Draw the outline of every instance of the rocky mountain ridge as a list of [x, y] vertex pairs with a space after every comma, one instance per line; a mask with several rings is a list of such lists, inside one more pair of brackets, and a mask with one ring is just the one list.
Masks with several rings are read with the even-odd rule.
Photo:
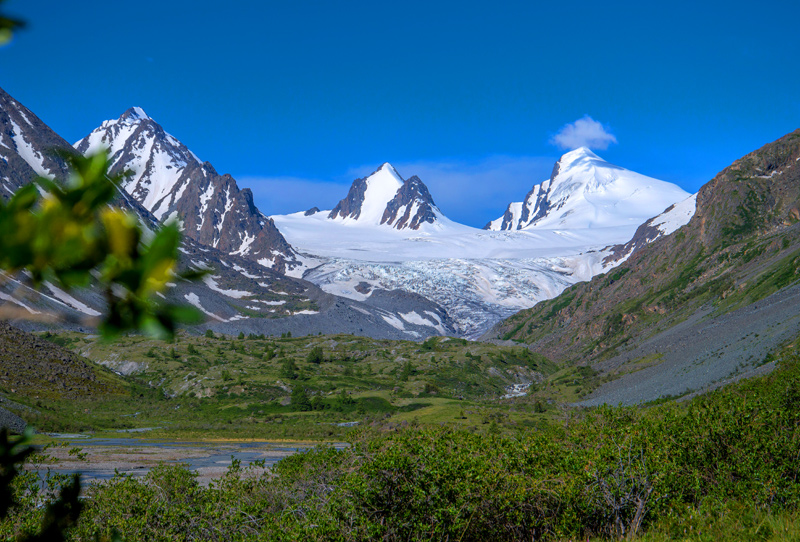
[[[342, 299], [324, 292], [309, 282], [289, 277], [253, 259], [252, 255], [230, 254], [185, 236], [181, 248], [181, 266], [213, 270], [202, 283], [172, 283], [166, 295], [170, 301], [193, 305], [209, 318], [198, 330], [209, 328], [235, 334], [244, 329], [257, 334], [309, 334], [336, 332], [360, 334], [381, 338], [420, 339], [428, 336], [454, 333], [452, 322], [444, 310], [433, 302], [406, 292], [388, 292], [365, 302]], [[0, 122], [5, 120], [0, 151], [0, 172], [6, 198], [18, 187], [31, 182], [37, 174], [37, 168], [61, 181], [66, 180], [68, 165], [54, 150], [69, 154], [78, 152], [17, 101], [0, 90]], [[94, 283], [85, 289], [67, 292], [47, 283], [41, 291], [34, 291], [22, 276], [7, 277], [0, 286], [0, 303], [12, 303], [28, 312], [35, 321], [50, 314], [59, 317], [58, 327], [88, 331], [94, 318], [104, 310], [103, 294]], [[145, 228], [158, 228], [159, 221], [142, 204], [121, 189], [117, 204], [135, 213]], [[130, 110], [120, 129], [141, 133], [157, 130], [150, 122], [141, 125], [144, 115], [142, 111]], [[114, 139], [120, 145], [115, 153], [118, 168], [126, 153], [138, 150], [128, 139]], [[154, 139], [137, 139], [170, 151], [172, 160], [181, 148], [162, 131], [162, 138], [173, 147], [163, 146]], [[21, 320], [14, 324], [26, 329], [43, 329], [47, 324]], [[106, 128], [112, 129], [120, 123], [108, 122]], [[25, 146], [5, 145], [19, 141], [25, 142]], [[166, 197], [156, 201], [170, 201], [169, 190]], [[146, 156], [165, 156], [161, 151]], [[185, 184], [184, 194], [192, 189]], [[152, 193], [143, 190], [139, 196]], [[184, 157], [191, 158], [187, 149]]]
[[167, 132], [139, 107], [129, 108], [119, 119], [105, 121], [102, 125], [74, 145], [78, 152], [85, 154], [107, 147], [111, 160], [110, 174], [132, 173], [123, 183], [123, 188], [161, 222], [176, 219], [180, 221], [185, 235], [203, 244], [227, 253], [240, 255], [280, 272], [299, 264], [297, 255], [272, 222], [254, 206], [252, 191], [247, 188], [240, 190], [236, 182], [229, 174], [219, 175], [210, 162], [203, 162], [183, 144]]

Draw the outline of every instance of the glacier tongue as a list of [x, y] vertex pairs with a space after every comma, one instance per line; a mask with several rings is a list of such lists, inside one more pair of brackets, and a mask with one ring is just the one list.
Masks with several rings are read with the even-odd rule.
[[572, 284], [586, 280], [603, 270], [602, 260], [607, 254], [603, 252], [589, 252], [571, 257], [561, 258], [497, 259], [448, 259], [393, 262], [373, 262], [343, 259], [331, 259], [305, 274], [304, 278], [316, 284], [329, 293], [361, 301], [372, 295], [370, 289], [401, 289], [419, 294], [443, 306], [455, 323], [460, 336], [474, 339], [486, 332], [492, 325], [522, 309], [531, 307], [538, 302], [555, 296]]

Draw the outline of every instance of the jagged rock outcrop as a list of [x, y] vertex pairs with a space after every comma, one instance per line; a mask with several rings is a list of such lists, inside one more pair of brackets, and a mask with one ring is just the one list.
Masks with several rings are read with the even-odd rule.
[[423, 223], [433, 224], [437, 219], [437, 208], [426, 186], [417, 176], [413, 176], [404, 182], [395, 195], [387, 205], [380, 224], [388, 224], [398, 229], [409, 228], [417, 231]]

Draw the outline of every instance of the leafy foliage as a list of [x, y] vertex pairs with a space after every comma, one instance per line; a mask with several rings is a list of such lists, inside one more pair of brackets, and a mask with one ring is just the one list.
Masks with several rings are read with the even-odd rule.
[[[63, 486], [59, 497], [46, 503], [39, 526], [16, 538], [21, 542], [58, 542], [66, 540], [66, 530], [75, 525], [83, 507], [83, 503], [79, 500], [80, 488], [80, 476], [75, 474], [70, 482]], [[15, 439], [9, 436], [7, 429], [3, 428], [0, 432], [0, 522], [4, 521], [9, 515], [10, 510], [20, 505], [17, 493], [20, 472], [18, 467], [34, 452], [33, 448], [27, 446], [32, 436], [32, 431], [28, 431]], [[38, 476], [34, 483], [38, 491]]]
[[[0, 46], [7, 44], [12, 38], [15, 30], [21, 29], [25, 27], [25, 22], [21, 20], [7, 16], [7, 15], [0, 13]], [[0, 0], [1, 5], [5, 0]]]

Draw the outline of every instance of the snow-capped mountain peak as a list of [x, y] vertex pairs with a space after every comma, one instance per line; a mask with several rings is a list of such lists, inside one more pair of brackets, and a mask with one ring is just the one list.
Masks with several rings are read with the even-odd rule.
[[187, 180], [184, 171], [189, 165], [198, 167], [202, 164], [198, 157], [173, 136], [166, 132], [139, 107], [131, 107], [117, 119], [104, 121], [102, 125], [73, 146], [84, 155], [105, 148], [109, 151], [112, 171], [124, 163], [126, 170], [133, 173], [123, 182], [123, 188], [138, 200], [161, 221], [174, 211], [175, 202], [186, 185]]
[[686, 198], [690, 195], [676, 185], [648, 177], [608, 163], [586, 147], [581, 147], [565, 154], [558, 160], [549, 179], [534, 186], [522, 202], [511, 203], [503, 216], [489, 223], [484, 229], [491, 230], [552, 229], [579, 229], [624, 226], [640, 223], [662, 212], [665, 208]]
[[368, 223], [380, 223], [387, 205], [389, 201], [393, 199], [398, 190], [402, 187], [404, 181], [392, 165], [386, 162], [375, 172], [365, 179], [366, 188], [362, 202], [355, 218]]
[[414, 176], [405, 181], [393, 166], [386, 162], [370, 175], [353, 182], [346, 198], [340, 201], [328, 215], [328, 219], [340, 221], [344, 224], [367, 226], [387, 226], [397, 229], [418, 229], [424, 223], [433, 223], [443, 215], [435, 205], [426, 186], [418, 177]]

